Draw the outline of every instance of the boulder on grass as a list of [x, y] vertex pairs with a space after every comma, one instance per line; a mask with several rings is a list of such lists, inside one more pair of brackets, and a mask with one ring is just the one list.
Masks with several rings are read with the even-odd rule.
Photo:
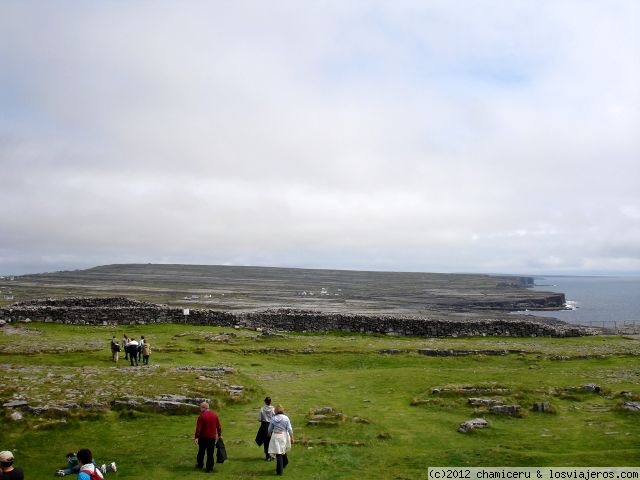
[[488, 427], [488, 423], [485, 419], [481, 418], [475, 418], [462, 423], [459, 425], [458, 432], [465, 433], [475, 429], [485, 428]]

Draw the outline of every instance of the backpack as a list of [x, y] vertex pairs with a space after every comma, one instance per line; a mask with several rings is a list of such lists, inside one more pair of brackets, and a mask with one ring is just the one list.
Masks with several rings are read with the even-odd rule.
[[94, 466], [94, 468], [92, 472], [87, 471], [85, 470], [81, 470], [82, 473], [87, 473], [85, 474], [89, 475], [90, 480], [104, 480], [104, 476], [102, 476], [97, 467]]
[[[97, 468], [95, 468], [93, 472], [90, 473], [90, 479], [93, 480], [104, 480], [104, 477], [99, 474]], [[88, 471], [87, 473], [89, 473]]]
[[116, 342], [116, 343], [113, 344], [113, 350], [116, 352], [120, 352], [121, 350], [120, 344]]

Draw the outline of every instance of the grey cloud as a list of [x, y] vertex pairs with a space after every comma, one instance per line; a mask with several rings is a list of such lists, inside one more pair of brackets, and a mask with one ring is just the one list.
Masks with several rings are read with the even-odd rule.
[[5, 2], [0, 6], [0, 61], [9, 67], [0, 72], [0, 107], [9, 114], [0, 120], [0, 201], [11, 206], [0, 233], [0, 273], [127, 261], [157, 261], [447, 271], [640, 271], [637, 248], [640, 164], [640, 66], [640, 36], [633, 22], [640, 10], [632, 0], [600, 4], [520, 2], [509, 6], [489, 0], [472, 4], [407, 2], [393, 3], [327, 2], [321, 6], [291, 2], [256, 3], [146, 2], [127, 3]]

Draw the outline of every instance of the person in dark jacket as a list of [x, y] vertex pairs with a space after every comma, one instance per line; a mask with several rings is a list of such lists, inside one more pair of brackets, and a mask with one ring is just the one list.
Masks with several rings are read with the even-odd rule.
[[127, 348], [130, 360], [130, 365], [132, 366], [136, 365], [137, 366], [139, 365], [138, 358], [138, 351], [139, 345], [137, 341], [132, 337], [129, 341]]
[[261, 423], [255, 440], [259, 447], [262, 444], [266, 461], [274, 460], [268, 451], [270, 438], [268, 432], [268, 428], [271, 420], [274, 414], [274, 408], [271, 404], [272, 400], [269, 396], [264, 399], [264, 404], [259, 411], [258, 420]]
[[0, 454], [0, 479], [13, 480], [24, 480], [24, 474], [22, 469], [13, 467], [14, 458], [12, 452], [8, 451], [2, 451]]
[[211, 472], [214, 466], [214, 450], [216, 443], [216, 438], [222, 438], [222, 427], [218, 416], [216, 412], [209, 409], [209, 404], [206, 402], [202, 402], [199, 407], [201, 412], [197, 420], [194, 438], [194, 442], [198, 447], [198, 451], [196, 459], [196, 468], [203, 469], [205, 451], [207, 456], [205, 470]]

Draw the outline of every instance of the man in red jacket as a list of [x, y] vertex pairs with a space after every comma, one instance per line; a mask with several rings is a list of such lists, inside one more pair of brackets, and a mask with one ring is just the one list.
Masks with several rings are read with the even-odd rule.
[[199, 407], [201, 412], [197, 420], [195, 433], [194, 442], [198, 447], [197, 461], [196, 468], [202, 469], [203, 465], [205, 450], [207, 455], [206, 466], [206, 471], [211, 472], [214, 466], [214, 458], [213, 454], [217, 436], [222, 439], [221, 426], [218, 416], [214, 411], [209, 409], [209, 404], [206, 402], [202, 402]]

